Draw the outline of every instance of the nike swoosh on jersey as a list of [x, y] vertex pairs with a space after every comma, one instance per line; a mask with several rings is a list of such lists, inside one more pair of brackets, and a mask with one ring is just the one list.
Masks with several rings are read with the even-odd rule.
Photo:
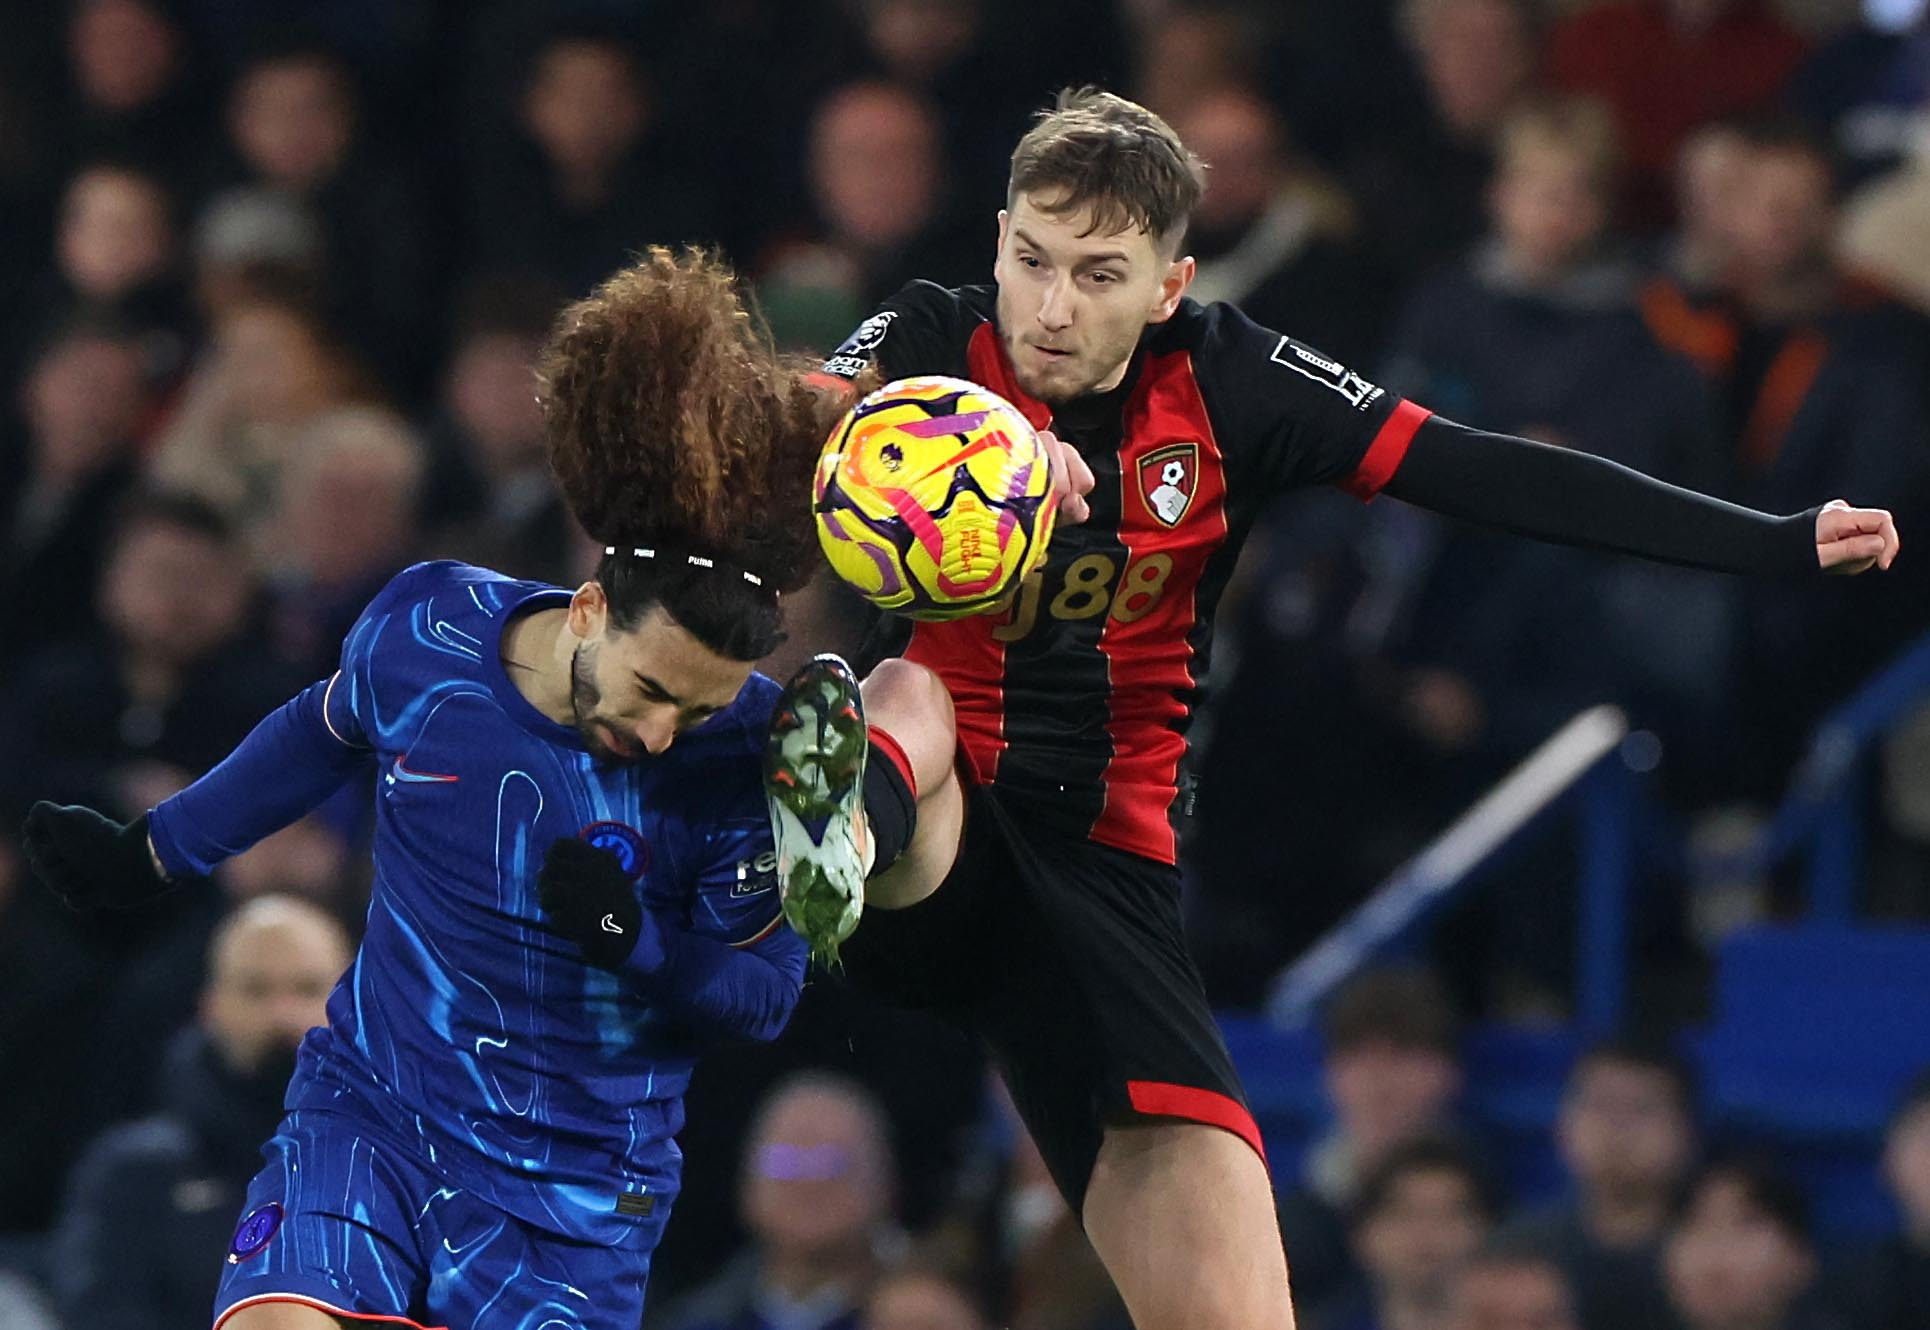
[[456, 783], [461, 778], [457, 775], [410, 771], [405, 765], [406, 754], [397, 757], [392, 764], [391, 778], [406, 783]]

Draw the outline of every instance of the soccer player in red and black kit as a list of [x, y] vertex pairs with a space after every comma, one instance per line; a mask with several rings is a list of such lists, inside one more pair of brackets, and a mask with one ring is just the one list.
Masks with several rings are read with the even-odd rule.
[[1279, 1330], [1292, 1325], [1287, 1276], [1259, 1137], [1181, 937], [1175, 823], [1187, 726], [1201, 692], [1214, 607], [1246, 533], [1268, 499], [1295, 486], [1330, 484], [1547, 539], [1730, 572], [1799, 575], [1889, 566], [1898, 544], [1889, 513], [1834, 503], [1791, 517], [1772, 517], [1666, 485], [1595, 457], [1457, 426], [1225, 304], [1202, 307], [1184, 297], [1195, 266], [1178, 248], [1202, 187], [1202, 167], [1160, 118], [1123, 99], [1093, 91], [1065, 95], [1017, 146], [991, 286], [950, 290], [915, 282], [868, 319], [823, 367], [829, 378], [950, 374], [991, 386], [1051, 433], [1064, 506], [1048, 560], [998, 613], [915, 627], [899, 658], [882, 661], [860, 686], [839, 661], [822, 657], [794, 681], [775, 719], [766, 772], [789, 915], [822, 951], [841, 943], [850, 973], [891, 997], [939, 1009], [985, 1039], [997, 1058], [1023, 1116], [1141, 1330]]

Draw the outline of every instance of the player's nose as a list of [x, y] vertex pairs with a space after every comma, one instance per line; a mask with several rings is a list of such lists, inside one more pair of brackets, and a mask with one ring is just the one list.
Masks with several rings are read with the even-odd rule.
[[1041, 326], [1048, 330], [1061, 331], [1070, 325], [1072, 314], [1072, 291], [1068, 281], [1059, 278], [1050, 284], [1041, 303], [1037, 317]]
[[666, 751], [673, 741], [677, 732], [677, 722], [674, 710], [668, 707], [654, 710], [634, 727], [634, 735], [650, 755], [658, 755]]

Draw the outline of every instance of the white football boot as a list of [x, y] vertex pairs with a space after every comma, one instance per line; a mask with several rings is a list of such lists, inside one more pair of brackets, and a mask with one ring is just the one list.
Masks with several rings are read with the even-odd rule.
[[848, 664], [836, 655], [820, 654], [800, 668], [784, 688], [772, 719], [765, 756], [764, 785], [773, 828], [783, 913], [790, 926], [807, 942], [815, 959], [834, 967], [840, 945], [857, 928], [864, 904], [864, 885], [873, 856], [862, 800], [868, 738], [858, 680]]

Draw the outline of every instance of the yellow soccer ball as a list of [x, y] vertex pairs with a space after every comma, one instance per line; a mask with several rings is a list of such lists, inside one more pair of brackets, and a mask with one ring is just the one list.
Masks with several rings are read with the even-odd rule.
[[840, 577], [878, 607], [922, 620], [957, 619], [992, 608], [1043, 561], [1055, 518], [1049, 456], [1037, 433], [1017, 408], [985, 387], [952, 377], [926, 376], [896, 380], [855, 403], [831, 435], [816, 471], [814, 496], [819, 538], [828, 560]]

